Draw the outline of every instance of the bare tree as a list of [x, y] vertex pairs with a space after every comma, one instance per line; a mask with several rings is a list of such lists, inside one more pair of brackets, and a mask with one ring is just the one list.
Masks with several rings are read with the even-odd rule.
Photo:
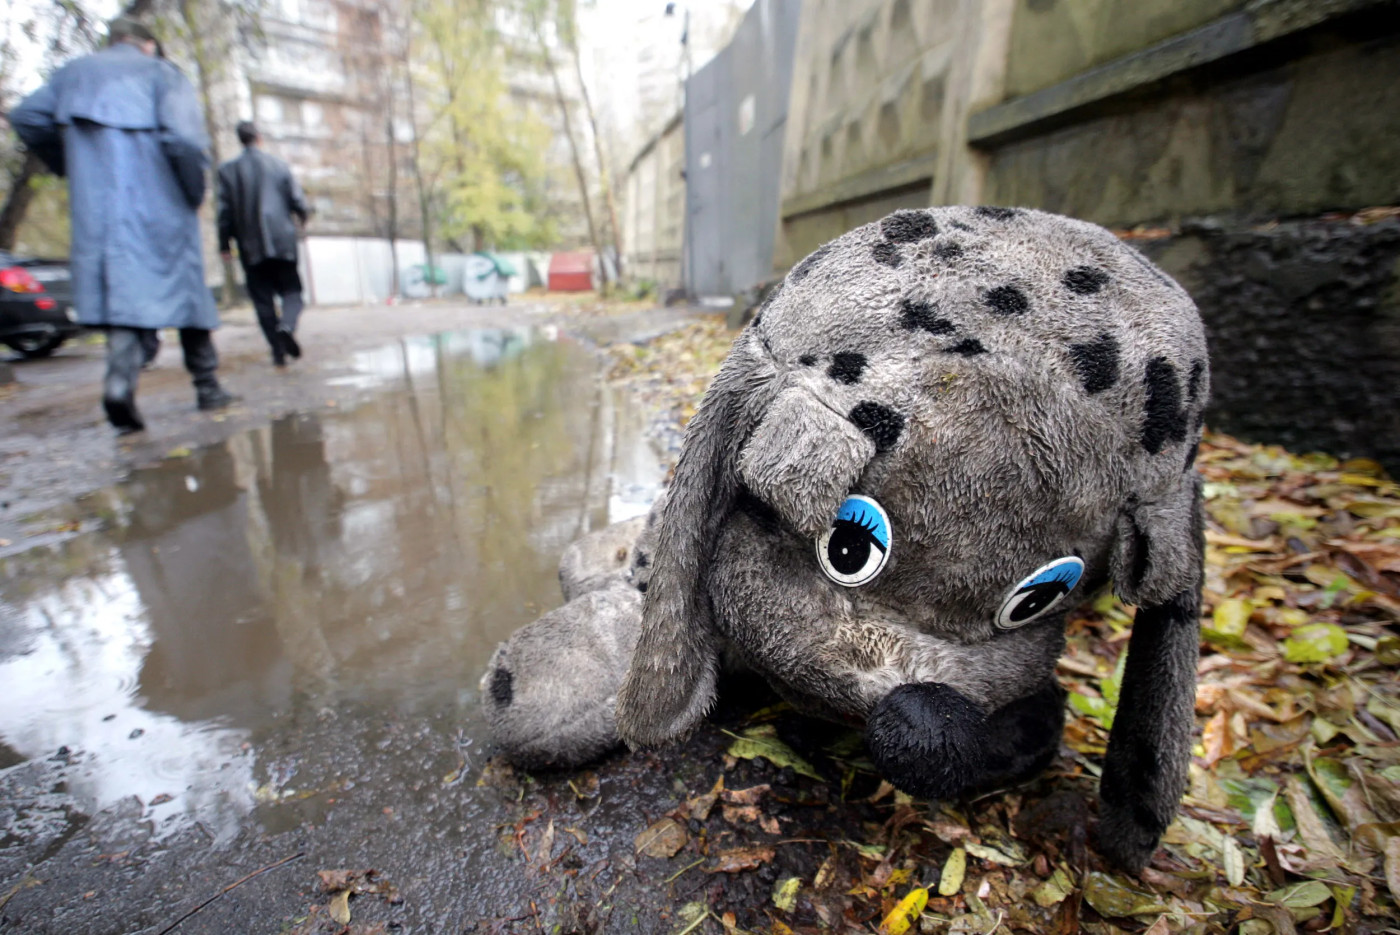
[[621, 279], [623, 253], [614, 193], [607, 161], [604, 156], [602, 139], [583, 71], [576, 30], [570, 30], [569, 45], [573, 56], [583, 104], [592, 135], [599, 176], [599, 181], [606, 204], [617, 273]]
[[[10, 31], [18, 29], [28, 41], [44, 42], [45, 69], [52, 68], [76, 52], [89, 51], [97, 45], [96, 17], [78, 0], [54, 0], [50, 5], [35, 7], [31, 19], [21, 21], [13, 19], [6, 23], [7, 32], [0, 44], [0, 108], [7, 112], [18, 101], [13, 85], [13, 65], [19, 53]], [[0, 157], [8, 182], [3, 203], [0, 207], [0, 249], [13, 250], [21, 226], [35, 198], [37, 177], [47, 171], [41, 160], [21, 150], [6, 121], [5, 139], [0, 146]]]

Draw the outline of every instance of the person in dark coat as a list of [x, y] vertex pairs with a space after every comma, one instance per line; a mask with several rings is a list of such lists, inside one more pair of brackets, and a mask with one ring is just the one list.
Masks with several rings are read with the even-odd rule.
[[[302, 351], [294, 335], [303, 304], [301, 280], [297, 268], [298, 231], [310, 215], [302, 190], [285, 163], [260, 149], [261, 136], [252, 122], [242, 121], [236, 131], [245, 148], [243, 154], [219, 167], [218, 223], [220, 250], [225, 259], [231, 258], [230, 241], [236, 241], [248, 292], [271, 350], [274, 366], [285, 366], [286, 357], [299, 358]], [[281, 296], [281, 318], [275, 305], [276, 297]]]
[[218, 359], [210, 333], [220, 323], [212, 294], [206, 283], [197, 209], [205, 196], [208, 140], [194, 87], [173, 65], [159, 57], [153, 33], [134, 19], [118, 18], [109, 25], [108, 48], [71, 61], [8, 115], [21, 140], [55, 173], [69, 178], [72, 235], [71, 262], [75, 307], [80, 324], [107, 330], [108, 364], [102, 400], [109, 420], [123, 434], [145, 428], [135, 404], [137, 379], [151, 347], [154, 328], [178, 327], [186, 367], [192, 378], [199, 410], [220, 409], [233, 400], [216, 379]]

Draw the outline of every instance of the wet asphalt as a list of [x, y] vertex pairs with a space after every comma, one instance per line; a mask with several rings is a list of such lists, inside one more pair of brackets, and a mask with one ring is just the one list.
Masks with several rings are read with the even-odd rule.
[[[82, 342], [43, 362], [18, 364], [21, 383], [0, 401], [6, 427], [0, 455], [0, 932], [90, 933], [253, 932], [675, 931], [687, 926], [679, 907], [700, 902], [757, 926], [779, 875], [811, 874], [830, 849], [812, 838], [857, 834], [859, 812], [832, 807], [827, 785], [763, 763], [729, 762], [728, 783], [773, 783], [787, 839], [771, 861], [742, 874], [710, 874], [702, 864], [714, 849], [766, 838], [756, 829], [690, 819], [688, 846], [670, 860], [636, 854], [635, 836], [690, 795], [706, 792], [725, 769], [723, 731], [708, 724], [677, 753], [614, 755], [588, 770], [563, 775], [520, 776], [493, 758], [476, 699], [478, 676], [497, 641], [558, 603], [557, 557], [578, 534], [644, 512], [664, 480], [666, 456], [648, 436], [646, 404], [607, 384], [599, 344], [648, 338], [686, 320], [686, 312], [656, 310], [597, 316], [546, 305], [488, 309], [430, 306], [312, 311], [301, 333], [308, 359], [280, 374], [267, 365], [256, 328], [239, 321], [219, 335], [226, 383], [244, 399], [218, 417], [194, 412], [175, 348], [166, 347], [140, 393], [150, 431], [117, 441], [94, 408], [102, 346]], [[331, 917], [317, 871], [373, 868], [398, 894], [353, 896], [351, 928]], [[801, 750], [806, 742], [800, 722], [789, 739]]]

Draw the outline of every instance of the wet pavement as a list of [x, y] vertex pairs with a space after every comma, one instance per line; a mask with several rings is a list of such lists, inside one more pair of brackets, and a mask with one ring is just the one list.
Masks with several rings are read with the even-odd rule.
[[[664, 480], [664, 458], [646, 436], [647, 412], [606, 382], [596, 342], [656, 332], [680, 319], [665, 313], [561, 328], [544, 316], [355, 348], [292, 386], [314, 386], [317, 405], [259, 422], [273, 407], [264, 393], [227, 421], [181, 424], [115, 452], [104, 471], [137, 464], [126, 478], [18, 523], [27, 533], [0, 553], [0, 931], [83, 933], [158, 932], [247, 874], [289, 858], [178, 923], [179, 932], [320, 931], [326, 897], [315, 886], [319, 869], [375, 868], [397, 887], [401, 902], [360, 895], [355, 915], [401, 931], [672, 930], [673, 908], [713, 882], [698, 871], [665, 879], [689, 862], [634, 857], [633, 837], [688, 792], [705, 792], [719, 773], [723, 734], [706, 727], [685, 756], [616, 755], [593, 771], [532, 779], [492, 762], [476, 698], [476, 681], [497, 641], [560, 602], [556, 564], [565, 545], [586, 531], [644, 512]], [[729, 896], [762, 907], [766, 881], [750, 881]], [[208, 442], [165, 448], [199, 430]]]

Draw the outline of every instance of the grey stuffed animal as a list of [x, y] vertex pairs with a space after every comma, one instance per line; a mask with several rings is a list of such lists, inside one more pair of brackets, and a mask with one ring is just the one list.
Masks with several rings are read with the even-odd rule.
[[1188, 294], [1135, 251], [1098, 226], [1036, 211], [985, 207], [901, 211], [828, 243], [796, 266], [737, 341], [690, 426], [669, 494], [655, 521], [639, 629], [621, 685], [582, 684], [562, 671], [544, 642], [515, 662], [574, 697], [616, 697], [616, 730], [634, 747], [665, 743], [691, 730], [712, 704], [722, 654], [734, 651], [801, 711], [864, 726], [871, 758], [891, 783], [919, 796], [945, 798], [1027, 777], [1054, 757], [1063, 723], [1063, 695], [1054, 678], [1066, 610], [1109, 578], [1122, 599], [1138, 606], [1120, 701], [1101, 782], [1100, 851], [1122, 867], [1140, 868], [1149, 860], [1185, 788], [1192, 726], [1203, 546], [1199, 482], [1193, 463], [1209, 384], [1203, 325]]

